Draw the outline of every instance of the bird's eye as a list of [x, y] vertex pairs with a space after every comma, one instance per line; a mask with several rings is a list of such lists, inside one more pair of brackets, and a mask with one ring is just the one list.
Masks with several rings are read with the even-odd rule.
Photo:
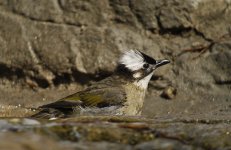
[[144, 67], [145, 69], [149, 68], [149, 63], [148, 65], [147, 63], [143, 65], [143, 69]]

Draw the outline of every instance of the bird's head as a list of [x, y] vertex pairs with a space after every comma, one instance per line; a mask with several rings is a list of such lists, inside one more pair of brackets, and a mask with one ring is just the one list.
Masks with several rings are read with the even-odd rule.
[[166, 64], [170, 63], [170, 61], [166, 59], [160, 60], [156, 60], [153, 58], [137, 50], [130, 50], [123, 53], [118, 62], [117, 71], [118, 72], [126, 77], [142, 88], [147, 88], [148, 83], [152, 76], [155, 69]]

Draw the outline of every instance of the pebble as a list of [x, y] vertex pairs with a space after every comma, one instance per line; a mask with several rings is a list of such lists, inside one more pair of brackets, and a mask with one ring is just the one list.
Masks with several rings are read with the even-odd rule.
[[161, 95], [162, 97], [167, 99], [171, 99], [175, 98], [175, 97], [177, 93], [177, 89], [171, 86], [168, 86], [168, 88], [167, 86]]

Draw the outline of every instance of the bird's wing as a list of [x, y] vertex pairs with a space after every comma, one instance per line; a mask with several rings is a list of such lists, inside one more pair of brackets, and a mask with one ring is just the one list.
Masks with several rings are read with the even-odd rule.
[[125, 83], [123, 82], [118, 82], [121, 80], [113, 79], [113, 77], [109, 77], [104, 80], [101, 81], [93, 84], [86, 89], [86, 90], [75, 93], [59, 100], [55, 102], [41, 106], [39, 107], [40, 111], [37, 113], [31, 116], [31, 117], [38, 118], [54, 118], [67, 116], [71, 114], [75, 108], [79, 106], [84, 107], [100, 107], [98, 108], [109, 106], [123, 105], [123, 104], [126, 100], [126, 95], [125, 91], [121, 85]]
[[92, 89], [91, 90], [81, 93], [80, 94], [81, 101], [84, 103], [81, 105], [88, 107], [101, 107], [117, 105], [123, 104], [126, 100], [126, 95], [124, 89], [120, 87], [106, 87], [102, 88]]
[[55, 102], [45, 105], [44, 105], [39, 108], [46, 108], [65, 109], [72, 108], [77, 106], [88, 107], [101, 107], [117, 105], [122, 104], [126, 101], [126, 95], [124, 90], [120, 87], [103, 87], [101, 88], [93, 88], [84, 90], [71, 95], [61, 99]]

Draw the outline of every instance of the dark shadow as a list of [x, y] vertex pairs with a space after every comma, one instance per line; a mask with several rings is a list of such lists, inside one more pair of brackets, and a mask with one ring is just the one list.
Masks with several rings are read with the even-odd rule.
[[96, 73], [92, 74], [83, 73], [75, 69], [72, 70], [72, 75], [76, 83], [77, 82], [81, 84], [87, 84], [91, 81], [99, 81], [111, 75], [112, 73], [112, 72], [101, 70], [97, 71]]
[[0, 78], [6, 78], [10, 80], [17, 78], [23, 78], [25, 76], [24, 72], [20, 69], [19, 68], [15, 68], [9, 67], [3, 64], [0, 64]]

